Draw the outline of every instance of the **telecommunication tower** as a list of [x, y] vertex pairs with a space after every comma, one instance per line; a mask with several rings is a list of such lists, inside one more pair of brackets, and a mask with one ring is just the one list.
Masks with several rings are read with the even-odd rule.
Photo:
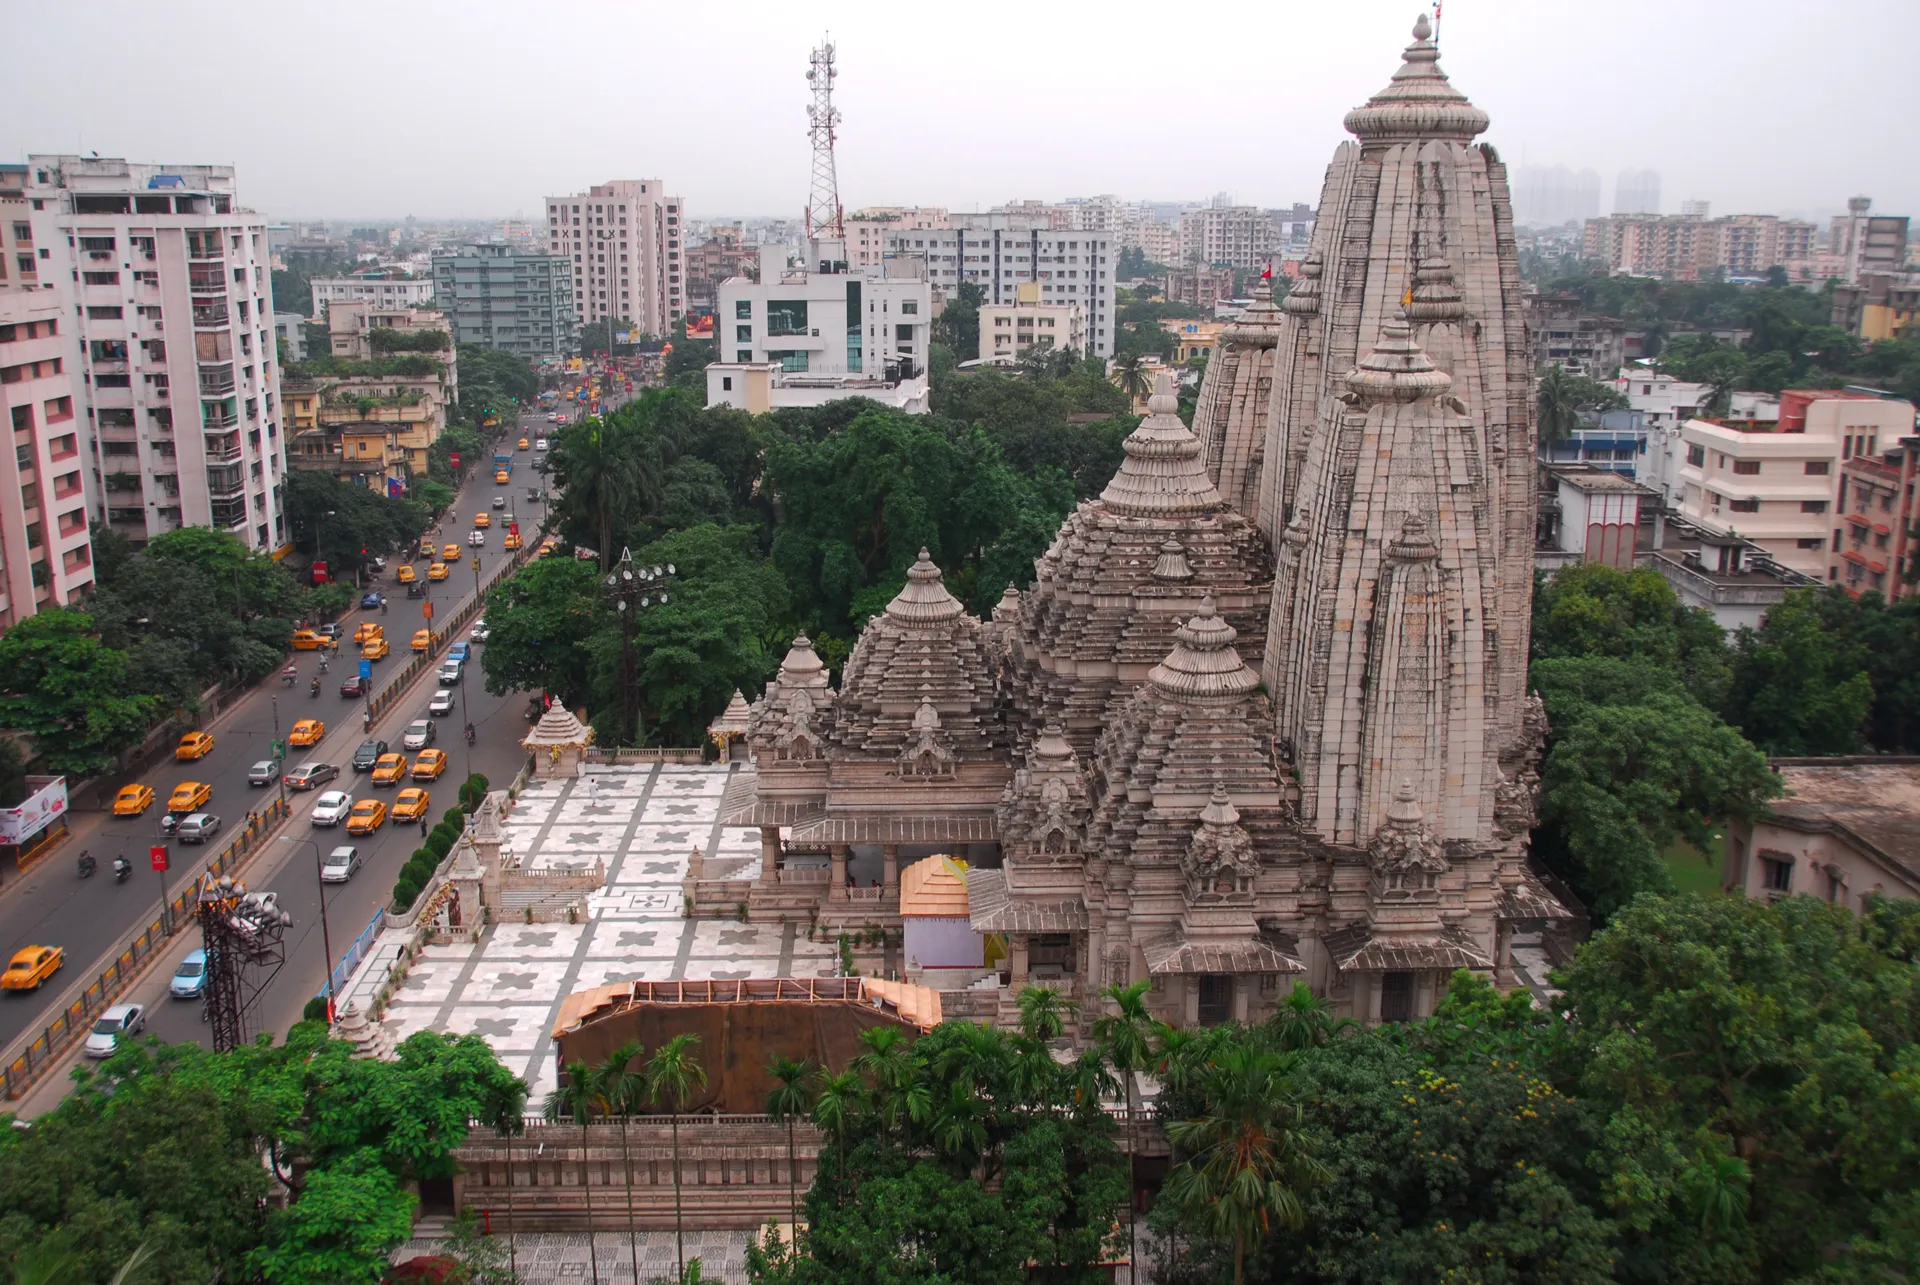
[[832, 103], [832, 87], [837, 74], [835, 67], [835, 48], [829, 38], [823, 38], [823, 43], [812, 51], [807, 78], [812, 88], [813, 100], [808, 109], [813, 156], [812, 182], [805, 221], [807, 237], [844, 237], [841, 208], [838, 197], [834, 147], [840, 115]]
[[248, 894], [244, 885], [225, 877], [204, 881], [195, 906], [206, 954], [204, 991], [212, 1045], [216, 1052], [228, 1052], [246, 1042], [246, 1014], [285, 961], [283, 935], [292, 920], [270, 897]]

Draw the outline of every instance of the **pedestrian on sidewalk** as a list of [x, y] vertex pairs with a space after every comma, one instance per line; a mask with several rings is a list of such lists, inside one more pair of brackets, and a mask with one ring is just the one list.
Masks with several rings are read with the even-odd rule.
[[429, 818], [424, 811], [419, 819], [420, 830], [423, 838], [429, 834]]

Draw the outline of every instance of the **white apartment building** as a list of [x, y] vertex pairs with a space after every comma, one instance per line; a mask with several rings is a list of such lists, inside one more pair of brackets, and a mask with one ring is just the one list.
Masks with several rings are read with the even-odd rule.
[[931, 291], [917, 259], [888, 259], [879, 271], [822, 270], [822, 265], [844, 264], [844, 247], [824, 238], [810, 243], [808, 265], [788, 266], [784, 247], [768, 247], [761, 253], [759, 281], [734, 276], [719, 285], [714, 338], [716, 357], [739, 364], [774, 363], [787, 373], [883, 375], [891, 365], [925, 372], [932, 316]]
[[843, 221], [849, 266], [857, 270], [878, 267], [887, 252], [887, 236], [893, 232], [942, 229], [949, 226], [947, 209], [943, 207], [868, 207], [845, 217]]
[[951, 299], [961, 283], [970, 282], [983, 287], [987, 304], [1013, 304], [1021, 282], [1038, 283], [1042, 303], [1078, 303], [1085, 313], [1087, 351], [1103, 358], [1112, 357], [1115, 333], [1114, 275], [1119, 239], [1118, 234], [1054, 229], [1012, 215], [953, 215], [950, 229], [898, 231], [889, 236], [888, 250], [894, 256], [924, 259], [926, 279], [932, 287]]
[[1226, 206], [1188, 211], [1181, 216], [1180, 231], [1181, 258], [1185, 261], [1247, 269], [1260, 269], [1274, 256], [1278, 242], [1273, 220], [1265, 210], [1248, 206]]
[[433, 304], [435, 284], [429, 275], [411, 279], [396, 272], [392, 276], [372, 274], [333, 278], [312, 278], [310, 284], [315, 318], [323, 322], [328, 318], [330, 305], [338, 300], [363, 302], [379, 308], [426, 308]]
[[1017, 287], [1015, 303], [982, 305], [979, 312], [980, 359], [1010, 364], [1037, 348], [1052, 348], [1086, 353], [1086, 315], [1084, 305], [1076, 302], [1042, 301], [1038, 282], [1025, 282]]
[[94, 580], [84, 479], [86, 462], [70, 383], [68, 331], [73, 322], [57, 292], [16, 285], [0, 288], [0, 409], [10, 424], [14, 453], [0, 458], [0, 628], [7, 627], [47, 606], [62, 606]]
[[1794, 433], [1743, 430], [1696, 419], [1683, 424], [1680, 435], [1685, 454], [1679, 470], [1681, 515], [1713, 534], [1744, 537], [1763, 549], [1775, 562], [1801, 573], [1826, 578], [1834, 478], [1841, 445], [1838, 435], [1829, 430]]
[[1148, 262], [1169, 265], [1179, 262], [1179, 233], [1173, 225], [1150, 218], [1130, 219], [1123, 227], [1121, 235], [1122, 247], [1139, 249]]
[[566, 257], [573, 265], [573, 296], [578, 321], [588, 323], [609, 319], [629, 321], [639, 331], [658, 336], [668, 334], [685, 313], [685, 205], [681, 198], [668, 195], [660, 179], [611, 181], [572, 196], [547, 198], [546, 248], [550, 254]]
[[69, 316], [68, 369], [89, 464], [86, 479], [89, 508], [111, 528], [139, 542], [183, 526], [209, 526], [234, 534], [261, 551], [276, 549], [289, 540], [282, 505], [285, 469], [266, 219], [240, 206], [232, 166], [139, 164], [116, 158], [29, 155], [26, 194], [43, 283], [51, 283]]

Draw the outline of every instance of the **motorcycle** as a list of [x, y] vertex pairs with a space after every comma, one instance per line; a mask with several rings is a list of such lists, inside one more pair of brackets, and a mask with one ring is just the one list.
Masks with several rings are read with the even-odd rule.
[[318, 668], [320, 673], [324, 675], [328, 672], [330, 667], [328, 658], [323, 655], [319, 661]]
[[131, 871], [131, 864], [121, 855], [116, 857], [113, 866], [116, 883], [125, 882]]
[[281, 678], [284, 685], [291, 687], [297, 679], [298, 671], [296, 665], [291, 664], [281, 671]]
[[86, 850], [79, 855], [77, 863], [78, 869], [78, 876], [83, 879], [90, 877], [96, 872], [96, 862]]
[[314, 678], [310, 685], [310, 697], [317, 699], [321, 693], [321, 684], [319, 678]]
[[469, 747], [476, 743], [476, 734], [474, 726], [469, 722], [465, 728], [465, 737]]

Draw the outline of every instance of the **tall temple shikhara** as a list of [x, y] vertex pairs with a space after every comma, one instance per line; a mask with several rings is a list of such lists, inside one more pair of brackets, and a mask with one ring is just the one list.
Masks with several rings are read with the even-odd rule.
[[[1545, 717], [1525, 688], [1534, 526], [1530, 365], [1504, 166], [1477, 137], [1489, 122], [1443, 75], [1424, 15], [1391, 83], [1344, 120], [1350, 134], [1328, 168], [1314, 239], [1298, 281], [1277, 307], [1265, 286], [1209, 366], [1190, 432], [1164, 374], [1111, 485], [1068, 517], [1024, 594], [1011, 589], [986, 622], [966, 616], [923, 551], [898, 599], [862, 633], [837, 694], [804, 637], [752, 712], [747, 739], [756, 765], [731, 791], [729, 821], [762, 828], [763, 856], [753, 914], [811, 912], [829, 927], [898, 922], [900, 864], [938, 854], [966, 860], [970, 929], [1005, 943], [1008, 975], [996, 1015], [1010, 1019], [1019, 989], [1037, 982], [1073, 990], [1090, 1021], [1101, 986], [1148, 979], [1150, 1008], [1175, 1025], [1260, 1018], [1297, 979], [1366, 1021], [1424, 1016], [1459, 967], [1513, 984], [1507, 949], [1515, 927], [1569, 916], [1526, 860]], [[848, 872], [877, 859], [881, 877], [864, 888]]]

